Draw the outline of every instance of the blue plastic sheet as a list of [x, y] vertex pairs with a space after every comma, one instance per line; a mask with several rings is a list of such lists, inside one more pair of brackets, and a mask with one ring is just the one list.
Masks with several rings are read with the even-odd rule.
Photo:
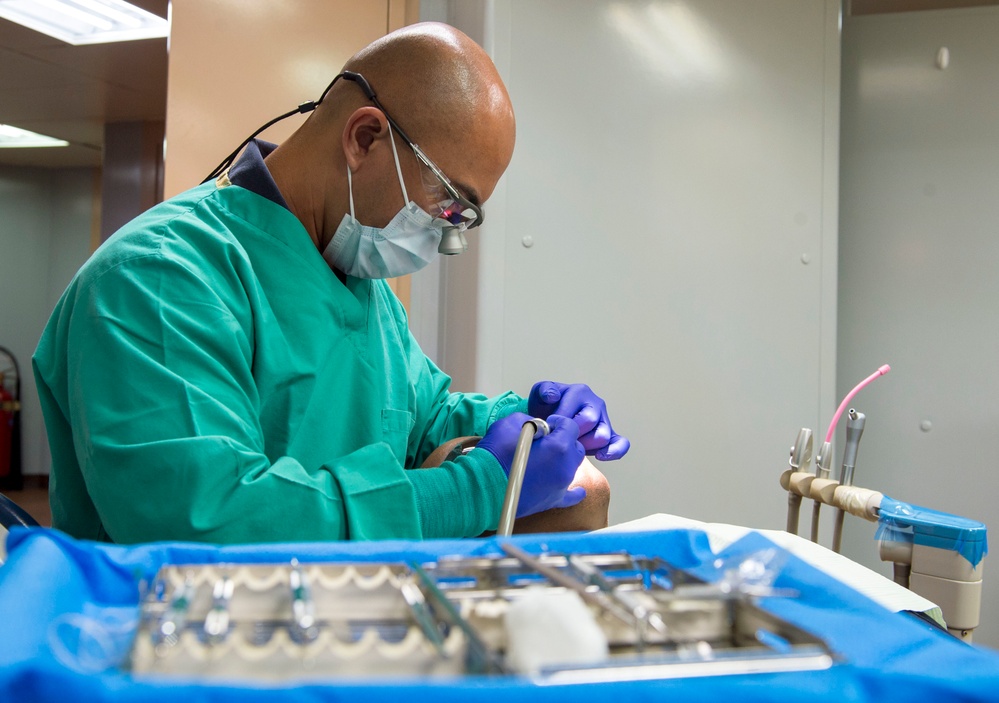
[[[118, 615], [136, 608], [140, 582], [150, 580], [163, 563], [189, 563], [286, 561], [295, 556], [301, 561], [431, 560], [443, 555], [498, 554], [497, 540], [337, 543], [219, 547], [175, 543], [120, 547], [72, 540], [59, 532], [45, 529], [16, 529], [8, 539], [9, 560], [0, 570], [0, 701], [225, 701], [392, 701], [519, 701], [683, 700], [688, 701], [830, 701], [999, 700], [999, 655], [990, 650], [970, 647], [913, 618], [888, 611], [790, 555], [774, 586], [799, 590], [800, 598], [764, 598], [762, 606], [824, 639], [841, 660], [828, 671], [743, 675], [661, 681], [540, 688], [523, 679], [474, 677], [426, 682], [415, 680], [330, 682], [273, 686], [141, 678], [113, 668], [98, 674], [67, 665], [52, 648], [52, 630], [68, 617]], [[637, 534], [523, 536], [514, 540], [527, 551], [630, 551], [635, 554], [660, 556], [709, 580], [719, 576], [706, 536], [698, 531], [677, 530]], [[727, 559], [775, 546], [761, 536], [752, 533], [716, 556]]]
[[975, 568], [988, 552], [986, 525], [981, 522], [895, 500], [885, 496], [882, 500], [879, 511], [879, 523], [874, 540], [912, 543], [961, 553], [968, 561]]

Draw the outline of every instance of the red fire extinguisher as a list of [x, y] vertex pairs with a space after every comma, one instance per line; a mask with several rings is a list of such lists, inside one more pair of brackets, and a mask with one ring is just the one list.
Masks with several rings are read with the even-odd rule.
[[23, 489], [23, 480], [21, 462], [20, 390], [20, 376], [16, 359], [8, 349], [0, 346], [0, 488], [15, 490]]

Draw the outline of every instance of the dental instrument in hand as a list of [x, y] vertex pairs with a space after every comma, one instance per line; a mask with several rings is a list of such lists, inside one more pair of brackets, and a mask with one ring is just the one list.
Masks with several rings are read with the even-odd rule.
[[547, 436], [550, 431], [548, 423], [539, 418], [534, 418], [523, 424], [514, 453], [498, 529], [496, 535], [501, 536], [508, 536], [512, 534], [515, 521], [532, 442], [536, 439]]

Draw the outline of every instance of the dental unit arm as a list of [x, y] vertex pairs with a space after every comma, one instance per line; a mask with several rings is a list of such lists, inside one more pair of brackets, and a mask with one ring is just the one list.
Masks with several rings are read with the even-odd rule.
[[[817, 457], [816, 478], [820, 483], [816, 488], [821, 488], [829, 478], [832, 455], [832, 443], [838, 421], [852, 399], [864, 388], [876, 379], [886, 374], [891, 370], [889, 364], [884, 364], [873, 373], [855, 386], [843, 399], [837, 409], [831, 421], [823, 444]], [[813, 505], [811, 533], [811, 541], [818, 542], [821, 501], [815, 501]]]
[[987, 527], [981, 522], [896, 501], [880, 492], [860, 487], [843, 485], [836, 481], [826, 482], [816, 489], [813, 475], [787, 470], [781, 477], [781, 484], [786, 490], [879, 524], [877, 535], [880, 559], [894, 563], [895, 581], [933, 602], [940, 607], [949, 632], [964, 641], [971, 642], [974, 629], [979, 625], [984, 558], [987, 552]]
[[809, 473], [807, 457], [812, 445], [811, 429], [802, 428], [791, 451], [790, 467], [781, 474], [780, 484], [788, 493], [787, 532], [798, 533], [798, 511], [802, 497], [813, 499], [811, 542], [818, 542], [819, 511], [822, 503], [837, 509], [832, 551], [839, 552], [843, 518], [848, 513], [879, 524], [877, 532], [880, 559], [894, 563], [894, 581], [940, 606], [950, 633], [969, 643], [980, 619], [983, 560], [987, 552], [987, 529], [981, 522], [896, 501], [880, 492], [852, 485], [860, 439], [863, 434], [866, 416], [852, 408], [848, 411], [847, 436], [839, 480], [829, 479], [833, 440], [837, 422], [850, 402], [861, 389], [891, 369], [885, 364], [848, 393], [836, 411], [816, 460], [816, 474]]

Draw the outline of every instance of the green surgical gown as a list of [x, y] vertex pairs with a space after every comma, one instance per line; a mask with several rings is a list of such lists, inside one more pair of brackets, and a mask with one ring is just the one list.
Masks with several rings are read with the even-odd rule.
[[504, 472], [490, 453], [478, 449], [437, 469], [413, 470], [435, 447], [452, 437], [482, 434], [493, 420], [527, 405], [513, 393], [494, 398], [449, 392], [450, 379], [426, 358], [409, 332], [405, 311], [385, 282], [335, 277], [300, 222], [288, 210], [239, 186], [199, 186], [148, 211], [110, 238], [78, 273], [57, 305], [32, 360], [52, 453], [51, 494], [54, 526], [77, 537], [127, 543], [161, 540], [189, 540], [221, 543], [470, 536], [495, 527], [505, 488]]

